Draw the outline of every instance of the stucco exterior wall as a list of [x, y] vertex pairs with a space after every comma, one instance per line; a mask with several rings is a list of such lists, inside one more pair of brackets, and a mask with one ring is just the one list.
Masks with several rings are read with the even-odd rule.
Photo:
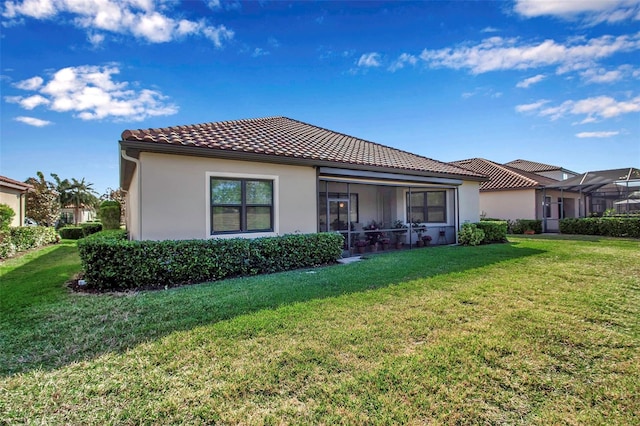
[[138, 181], [139, 177], [139, 170], [136, 168], [133, 173], [130, 186], [126, 194], [125, 201], [127, 207], [126, 209], [125, 218], [126, 226], [130, 239], [137, 240], [141, 239], [140, 228], [140, 206], [139, 183]]
[[460, 224], [467, 222], [477, 222], [480, 220], [481, 206], [481, 199], [479, 191], [480, 182], [466, 181], [458, 187], [459, 211], [459, 216]]
[[526, 189], [524, 190], [486, 191], [480, 193], [479, 198], [480, 211], [486, 213], [486, 217], [492, 218], [516, 220], [517, 219], [536, 219], [536, 194], [534, 189]]
[[19, 190], [16, 190], [2, 186], [0, 186], [0, 204], [6, 204], [14, 211], [15, 215], [11, 222], [10, 226], [14, 227], [18, 226], [22, 226], [24, 222], [25, 202], [26, 196], [21, 194]]
[[[315, 168], [296, 166], [163, 154], [143, 152], [140, 155], [140, 197], [130, 191], [129, 196], [131, 202], [130, 215], [136, 215], [135, 197], [140, 199], [141, 215], [141, 225], [135, 233], [135, 218], [132, 222], [133, 227], [131, 234], [133, 238], [149, 240], [180, 239], [199, 239], [210, 238], [210, 212], [209, 180], [211, 176], [269, 177], [274, 179], [274, 232], [261, 234], [239, 234], [234, 236], [256, 237], [266, 235], [279, 235], [296, 232], [305, 233], [312, 233], [317, 231], [317, 208], [316, 173]], [[135, 175], [131, 187], [135, 186]]]

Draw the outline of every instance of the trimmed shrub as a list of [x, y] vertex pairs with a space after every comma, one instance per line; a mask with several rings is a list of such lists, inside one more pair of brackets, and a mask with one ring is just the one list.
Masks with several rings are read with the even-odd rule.
[[82, 237], [86, 237], [90, 235], [94, 234], [103, 230], [103, 224], [99, 222], [88, 222], [80, 224], [80, 226], [82, 230]]
[[78, 247], [88, 288], [104, 290], [114, 290], [159, 287], [219, 280], [226, 278], [276, 272], [336, 262], [342, 253], [343, 237], [338, 233], [301, 234], [253, 239], [227, 239], [160, 241], [127, 241], [125, 231], [103, 231], [78, 241]]
[[5, 204], [0, 204], [0, 230], [8, 230], [14, 217], [15, 217], [15, 213], [13, 209], [9, 205]]
[[98, 215], [102, 223], [105, 230], [109, 230], [120, 229], [121, 207], [119, 201], [110, 200], [106, 200], [101, 203], [99, 210]]
[[61, 238], [66, 239], [77, 240], [84, 237], [83, 230], [82, 226], [64, 226], [58, 230], [59, 234], [60, 234]]
[[2, 259], [13, 256], [17, 253], [56, 242], [58, 238], [55, 229], [51, 227], [34, 226], [36, 227], [14, 227], [7, 230], [0, 231], [0, 257]]
[[500, 221], [496, 220], [492, 221], [487, 220], [483, 220], [475, 224], [477, 228], [483, 230], [485, 234], [484, 238], [482, 242], [484, 243], [505, 242], [507, 241], [507, 232], [508, 226], [506, 221]]
[[531, 230], [538, 234], [542, 233], [542, 220], [522, 219], [517, 219], [514, 221], [508, 221], [508, 232], [512, 234], [524, 234], [524, 231]]
[[617, 237], [625, 237], [640, 238], [640, 217], [590, 217], [586, 218], [568, 218], [560, 220], [560, 232], [566, 234], [597, 235]]
[[459, 243], [463, 245], [467, 245], [476, 246], [482, 243], [485, 237], [485, 234], [483, 230], [478, 228], [475, 223], [464, 223], [458, 235], [458, 239]]

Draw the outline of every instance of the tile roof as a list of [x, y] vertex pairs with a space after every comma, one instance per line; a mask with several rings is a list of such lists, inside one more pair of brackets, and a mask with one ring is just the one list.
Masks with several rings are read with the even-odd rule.
[[506, 165], [502, 165], [482, 158], [473, 158], [465, 160], [455, 161], [451, 163], [488, 176], [491, 180], [480, 183], [480, 191], [515, 189], [531, 189], [559, 182], [557, 180], [521, 170]]
[[33, 185], [23, 182], [12, 179], [4, 176], [0, 176], [0, 185], [4, 186], [9, 187], [23, 191], [31, 190], [33, 189]]
[[562, 170], [562, 167], [541, 163], [521, 159], [517, 159], [504, 164], [504, 165], [522, 170], [528, 172], [538, 172], [553, 171]]
[[201, 148], [206, 149], [259, 155], [272, 158], [275, 163], [283, 159], [310, 160], [319, 164], [336, 163], [346, 165], [357, 165], [375, 168], [395, 169], [471, 177], [477, 180], [485, 177], [472, 171], [449, 164], [312, 125], [285, 117], [269, 117], [263, 118], [238, 120], [141, 130], [125, 130], [122, 134], [123, 141]]

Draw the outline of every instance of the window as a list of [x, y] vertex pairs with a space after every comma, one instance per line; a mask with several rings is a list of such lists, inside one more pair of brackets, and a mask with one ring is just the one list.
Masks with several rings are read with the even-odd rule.
[[426, 223], [430, 222], [437, 223], [443, 223], [447, 221], [446, 216], [446, 191], [426, 191], [422, 192], [413, 192], [407, 195], [407, 222], [417, 222]]
[[228, 233], [273, 231], [273, 181], [269, 180], [225, 178], [211, 177], [210, 183], [211, 191], [211, 234]]
[[[351, 193], [349, 198], [347, 193], [328, 192], [329, 200], [334, 199], [338, 199], [343, 200], [350, 199], [349, 205], [350, 205], [349, 219], [347, 219], [347, 215], [345, 211], [342, 211], [342, 207], [339, 208], [338, 216], [337, 220], [342, 220], [346, 223], [348, 221], [356, 223], [359, 222], [359, 218], [358, 193]], [[327, 211], [327, 192], [319, 192], [319, 217], [321, 228], [321, 230], [325, 231], [329, 230], [326, 225]], [[333, 216], [333, 212], [329, 212], [332, 216], [330, 223], [337, 218]]]
[[545, 196], [544, 199], [544, 218], [551, 218], [551, 197], [549, 196]]

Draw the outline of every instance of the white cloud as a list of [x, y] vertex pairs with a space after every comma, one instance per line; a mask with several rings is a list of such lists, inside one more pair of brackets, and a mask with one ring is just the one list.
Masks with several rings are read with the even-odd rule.
[[271, 53], [268, 51], [263, 50], [265, 49], [260, 48], [256, 47], [258, 48], [255, 48], [251, 56], [253, 57], [257, 57], [269, 55]]
[[37, 127], [43, 127], [52, 124], [52, 122], [45, 120], [38, 119], [33, 117], [20, 116], [13, 119], [16, 121], [21, 122], [25, 124]]
[[554, 1], [528, 0], [516, 0], [514, 10], [519, 14], [525, 17], [530, 18], [540, 16], [553, 16], [568, 19], [582, 18], [588, 24], [594, 25], [598, 23], [605, 22], [612, 23], [627, 20], [640, 20], [640, 2], [637, 0], [576, 0]]
[[539, 100], [539, 101], [532, 103], [528, 104], [524, 104], [516, 106], [515, 108], [517, 112], [524, 113], [531, 112], [539, 109], [550, 101], [546, 100]]
[[516, 87], [521, 88], [527, 88], [534, 84], [538, 83], [544, 79], [546, 75], [540, 74], [537, 75], [529, 78], [527, 78], [521, 81], [516, 84]]
[[480, 31], [483, 33], [492, 33], [499, 32], [500, 30], [496, 28], [492, 27], [488, 26], [490, 27], [486, 27]]
[[[212, 41], [216, 47], [221, 47], [223, 41], [233, 39], [234, 33], [223, 25], [208, 25], [205, 20], [193, 21], [185, 19], [175, 19], [165, 14], [171, 6], [171, 2], [156, 2], [144, 0], [106, 0], [94, 1], [72, 0], [25, 0], [21, 1], [5, 1], [2, 16], [8, 20], [17, 21], [22, 18], [29, 18], [41, 20], [47, 19], [54, 20], [64, 13], [73, 16], [72, 23], [87, 31], [89, 41], [94, 45], [102, 43], [104, 39], [102, 32], [121, 34], [128, 34], [151, 43], [162, 43], [169, 42], [188, 35], [202, 36]], [[60, 19], [61, 23], [68, 21]]]
[[514, 38], [491, 37], [475, 45], [460, 45], [454, 48], [447, 48], [436, 50], [425, 49], [419, 57], [431, 67], [436, 68], [468, 69], [474, 74], [478, 74], [501, 70], [522, 70], [548, 66], [557, 66], [559, 74], [570, 70], [583, 69], [593, 65], [596, 61], [620, 52], [627, 52], [640, 49], [640, 32], [632, 35], [624, 35], [616, 37], [607, 35], [587, 40], [576, 38], [568, 41], [564, 44], [549, 40], [533, 44], [525, 44]]
[[613, 70], [607, 70], [603, 68], [591, 68], [580, 73], [580, 75], [586, 83], [593, 83], [604, 84], [613, 83], [625, 79], [636, 78], [640, 78], [640, 69], [635, 69], [630, 65], [623, 65]]
[[381, 65], [380, 58], [380, 54], [375, 52], [364, 54], [363, 53], [357, 62], [357, 66], [362, 67], [378, 67]]
[[397, 70], [404, 68], [404, 66], [408, 64], [410, 65], [414, 65], [417, 63], [418, 59], [416, 56], [405, 53], [402, 53], [394, 63], [389, 67], [389, 71], [394, 72]]
[[25, 90], [36, 90], [42, 86], [44, 80], [40, 77], [37, 76], [32, 78], [15, 83], [14, 86], [20, 89]]
[[[13, 96], [5, 97], [5, 101], [19, 104], [22, 108], [30, 110], [38, 106], [45, 106], [51, 110], [59, 112], [72, 112], [77, 117], [84, 120], [104, 119], [139, 121], [151, 116], [176, 114], [178, 107], [166, 102], [167, 98], [158, 91], [145, 89], [135, 90], [128, 88], [129, 83], [114, 81], [113, 76], [119, 74], [120, 70], [116, 65], [102, 67], [85, 65], [77, 67], [67, 67], [55, 72], [46, 84], [39, 86], [39, 94], [28, 97]], [[16, 84], [16, 86], [28, 87], [27, 81], [35, 81], [33, 78]]]
[[576, 101], [572, 100], [565, 101], [559, 105], [543, 108], [549, 101], [543, 100], [530, 104], [517, 106], [516, 111], [521, 113], [536, 112], [538, 116], [548, 117], [552, 120], [556, 120], [569, 115], [583, 116], [584, 117], [580, 124], [590, 123], [612, 118], [629, 113], [640, 112], [640, 96], [626, 100], [619, 101], [609, 96], [597, 96]]
[[617, 131], [601, 131], [597, 132], [581, 132], [576, 134], [575, 136], [579, 138], [606, 138], [615, 136], [619, 134], [621, 132]]

